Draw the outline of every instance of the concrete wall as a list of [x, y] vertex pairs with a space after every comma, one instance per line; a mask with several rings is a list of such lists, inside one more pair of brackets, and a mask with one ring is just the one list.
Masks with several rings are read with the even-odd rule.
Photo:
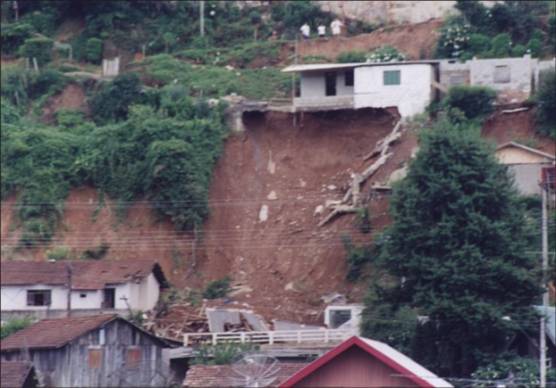
[[[537, 65], [537, 61], [528, 56], [517, 58], [474, 59], [469, 61], [470, 75], [470, 80], [472, 85], [477, 85], [488, 86], [498, 91], [507, 90], [519, 91], [527, 94], [531, 93]], [[506, 83], [497, 83], [494, 79], [494, 75], [496, 71], [496, 66], [508, 66], [510, 73], [510, 81]]]
[[541, 174], [541, 168], [550, 165], [534, 164], [519, 164], [515, 165], [509, 165], [508, 168], [509, 174], [513, 177], [515, 186], [520, 194], [528, 196], [529, 195], [541, 194], [540, 186], [539, 185]]
[[[398, 65], [372, 66], [360, 67], [355, 69], [355, 98], [354, 102], [355, 108], [371, 107], [376, 108], [393, 107], [397, 107], [399, 112], [402, 117], [408, 117], [423, 112], [433, 98], [433, 94], [431, 84], [433, 80], [433, 67], [428, 64], [409, 64], [405, 65]], [[383, 72], [387, 70], [399, 70], [401, 79], [400, 85], [384, 85], [383, 78]]]
[[[72, 309], [97, 309], [101, 308], [103, 298], [102, 290], [86, 290], [82, 291], [78, 290], [74, 290], [71, 294], [71, 303]], [[86, 295], [83, 298], [82, 295]]]

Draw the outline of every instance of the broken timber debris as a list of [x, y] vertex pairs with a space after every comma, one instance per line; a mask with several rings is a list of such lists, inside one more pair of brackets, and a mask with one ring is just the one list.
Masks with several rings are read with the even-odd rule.
[[378, 158], [360, 174], [352, 174], [352, 180], [346, 193], [341, 201], [330, 201], [327, 207], [333, 210], [319, 223], [319, 227], [321, 227], [340, 214], [351, 213], [357, 212], [359, 208], [361, 185], [381, 168], [393, 154], [390, 150], [390, 146], [394, 143], [401, 137], [403, 129], [401, 120], [400, 119], [389, 134], [381, 140], [377, 142], [374, 149], [364, 157], [365, 161], [378, 156]]

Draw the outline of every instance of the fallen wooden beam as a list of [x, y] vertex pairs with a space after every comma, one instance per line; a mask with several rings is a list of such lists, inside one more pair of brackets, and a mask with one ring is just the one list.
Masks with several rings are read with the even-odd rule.
[[520, 108], [510, 109], [506, 110], [502, 110], [501, 113], [504, 114], [508, 114], [520, 112], [529, 110], [531, 108], [529, 107], [522, 107]]
[[318, 226], [320, 227], [324, 225], [337, 216], [337, 215], [345, 213], [353, 213], [359, 210], [355, 207], [350, 205], [339, 205], [320, 222]]

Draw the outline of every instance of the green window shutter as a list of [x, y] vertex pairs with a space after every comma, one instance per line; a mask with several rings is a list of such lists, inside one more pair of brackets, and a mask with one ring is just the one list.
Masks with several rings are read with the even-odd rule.
[[400, 85], [401, 81], [400, 70], [391, 70], [387, 71], [383, 71], [383, 77], [384, 85]]

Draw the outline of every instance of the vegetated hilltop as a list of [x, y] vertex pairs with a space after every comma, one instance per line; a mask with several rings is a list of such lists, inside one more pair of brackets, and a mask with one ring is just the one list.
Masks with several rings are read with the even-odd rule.
[[[317, 225], [322, 216], [319, 206], [342, 197], [349, 174], [362, 168], [362, 157], [393, 128], [396, 117], [384, 110], [307, 114], [295, 126], [289, 114], [245, 115], [246, 133], [230, 135], [224, 121], [225, 103], [205, 100], [235, 93], [254, 99], [290, 96], [291, 77], [280, 72], [279, 65], [291, 61], [292, 39], [302, 22], [327, 23], [335, 16], [308, 2], [275, 3], [265, 8], [238, 8], [231, 2], [206, 2], [206, 35], [199, 38], [198, 7], [194, 2], [141, 2], [39, 1], [21, 3], [17, 22], [8, 2], [2, 2], [2, 107], [1, 111], [2, 223], [2, 259], [88, 259], [147, 258], [160, 260], [175, 286], [199, 289], [209, 281], [230, 276], [237, 291], [234, 298], [253, 305], [268, 317], [320, 321], [321, 295], [337, 290], [359, 301], [367, 288], [366, 282], [345, 281], [348, 273], [373, 259], [365, 250], [376, 232], [388, 223], [387, 196], [372, 196], [368, 211], [342, 217], [321, 229]], [[421, 31], [418, 45], [396, 47], [415, 57], [434, 47], [434, 40], [422, 30], [439, 27], [440, 21], [371, 32], [376, 26], [350, 20], [344, 51], [367, 50], [381, 45], [408, 42], [415, 31]], [[368, 184], [383, 183], [409, 159], [416, 146], [415, 134], [408, 131], [394, 149], [395, 155]], [[122, 57], [122, 74], [112, 80], [101, 77], [101, 58]], [[26, 58], [36, 58], [40, 72], [25, 68]], [[501, 132], [495, 117], [487, 130]], [[534, 127], [532, 123], [522, 135], [529, 136]], [[519, 115], [529, 121], [528, 112]]]

